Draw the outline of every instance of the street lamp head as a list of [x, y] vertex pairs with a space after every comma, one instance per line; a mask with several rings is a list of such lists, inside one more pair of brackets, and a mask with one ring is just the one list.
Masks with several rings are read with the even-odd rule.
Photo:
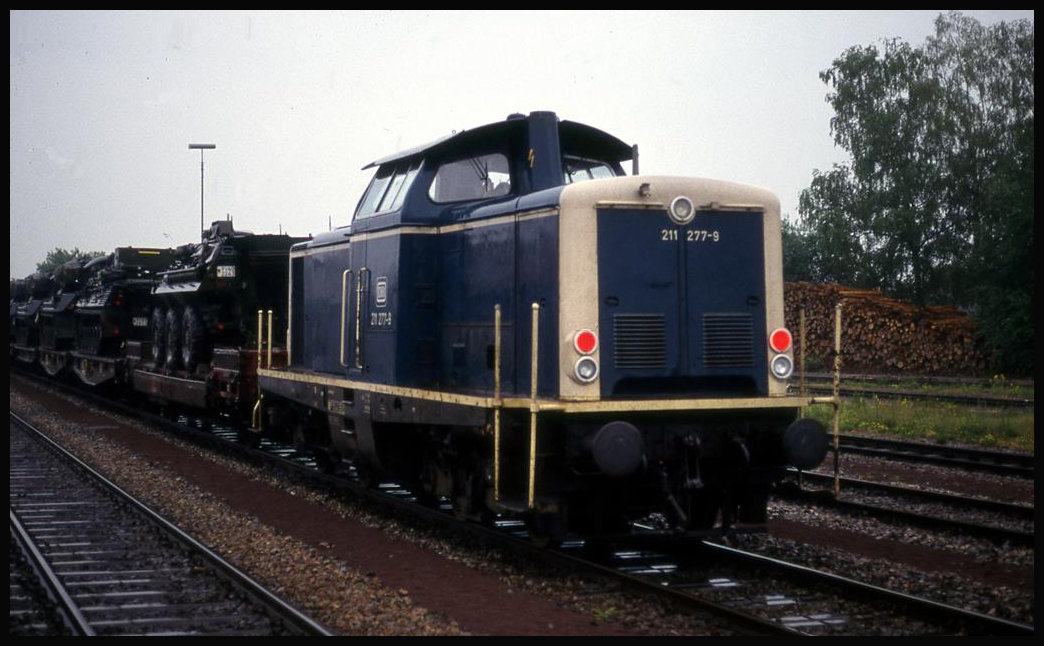
[[188, 144], [188, 149], [215, 149], [217, 145], [213, 144], [193, 144], [192, 143]]

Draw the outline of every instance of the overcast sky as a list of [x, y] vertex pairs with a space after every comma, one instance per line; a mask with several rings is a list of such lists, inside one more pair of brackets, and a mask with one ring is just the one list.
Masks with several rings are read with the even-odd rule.
[[[814, 169], [825, 170], [848, 157], [832, 145], [827, 87], [817, 75], [847, 48], [896, 37], [918, 46], [932, 33], [939, 11], [681, 12], [123, 12], [12, 11], [10, 15], [10, 277], [27, 277], [54, 247], [108, 252], [119, 246], [175, 246], [200, 239], [200, 151], [187, 148], [190, 143], [214, 143], [203, 155], [205, 223], [231, 216], [237, 229], [308, 236], [347, 223], [372, 172], [359, 170], [374, 159], [465, 129], [504, 119], [509, 113], [551, 110], [563, 119], [587, 123], [640, 146], [641, 173], [715, 177], [764, 186], [779, 195], [784, 215], [797, 216], [798, 195], [809, 185]], [[985, 24], [1034, 16], [1027, 11], [964, 11]]]

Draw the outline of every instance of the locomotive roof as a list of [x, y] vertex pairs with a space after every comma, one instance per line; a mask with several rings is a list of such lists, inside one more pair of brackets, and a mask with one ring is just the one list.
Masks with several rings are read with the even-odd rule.
[[[425, 155], [431, 152], [465, 147], [484, 140], [493, 140], [516, 134], [524, 133], [528, 118], [521, 115], [511, 115], [506, 120], [488, 124], [469, 130], [464, 130], [450, 134], [423, 145], [411, 148], [376, 160], [363, 167], [364, 170], [413, 157]], [[560, 143], [563, 151], [581, 151], [585, 154], [614, 161], [623, 161], [632, 158], [632, 147], [616, 137], [596, 128], [581, 123], [565, 120], [559, 120], [558, 125]]]

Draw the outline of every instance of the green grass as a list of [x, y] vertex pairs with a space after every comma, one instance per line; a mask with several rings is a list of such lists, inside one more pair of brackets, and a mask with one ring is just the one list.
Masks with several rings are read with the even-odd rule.
[[[950, 403], [874, 398], [845, 398], [841, 405], [839, 425], [842, 433], [862, 433], [883, 437], [934, 442], [941, 444], [969, 444], [989, 448], [1034, 451], [1034, 417], [1032, 408], [989, 408], [962, 406]], [[806, 414], [823, 422], [828, 429], [832, 429], [831, 407], [823, 405], [808, 407]]]

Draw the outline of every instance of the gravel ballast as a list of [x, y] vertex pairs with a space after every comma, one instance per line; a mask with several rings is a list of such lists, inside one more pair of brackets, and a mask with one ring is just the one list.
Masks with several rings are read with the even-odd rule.
[[[501, 555], [467, 548], [366, 512], [357, 506], [279, 479], [250, 466], [202, 451], [113, 414], [95, 411], [12, 379], [11, 409], [73, 446], [83, 459], [158, 509], [189, 532], [337, 633], [355, 635], [727, 635], [730, 628], [708, 618], [679, 615], [660, 603], [622, 594], [614, 585], [535, 571], [503, 559]], [[1026, 623], [1033, 623], [1033, 553], [931, 534], [931, 545], [922, 532], [776, 502], [771, 507], [770, 535], [740, 535], [733, 544], [945, 602]], [[1029, 585], [1006, 582], [1003, 586], [975, 574], [975, 564], [988, 571], [1004, 567], [1028, 574]], [[946, 558], [900, 558], [905, 545]], [[863, 538], [862, 543], [833, 539], [846, 535]]]

